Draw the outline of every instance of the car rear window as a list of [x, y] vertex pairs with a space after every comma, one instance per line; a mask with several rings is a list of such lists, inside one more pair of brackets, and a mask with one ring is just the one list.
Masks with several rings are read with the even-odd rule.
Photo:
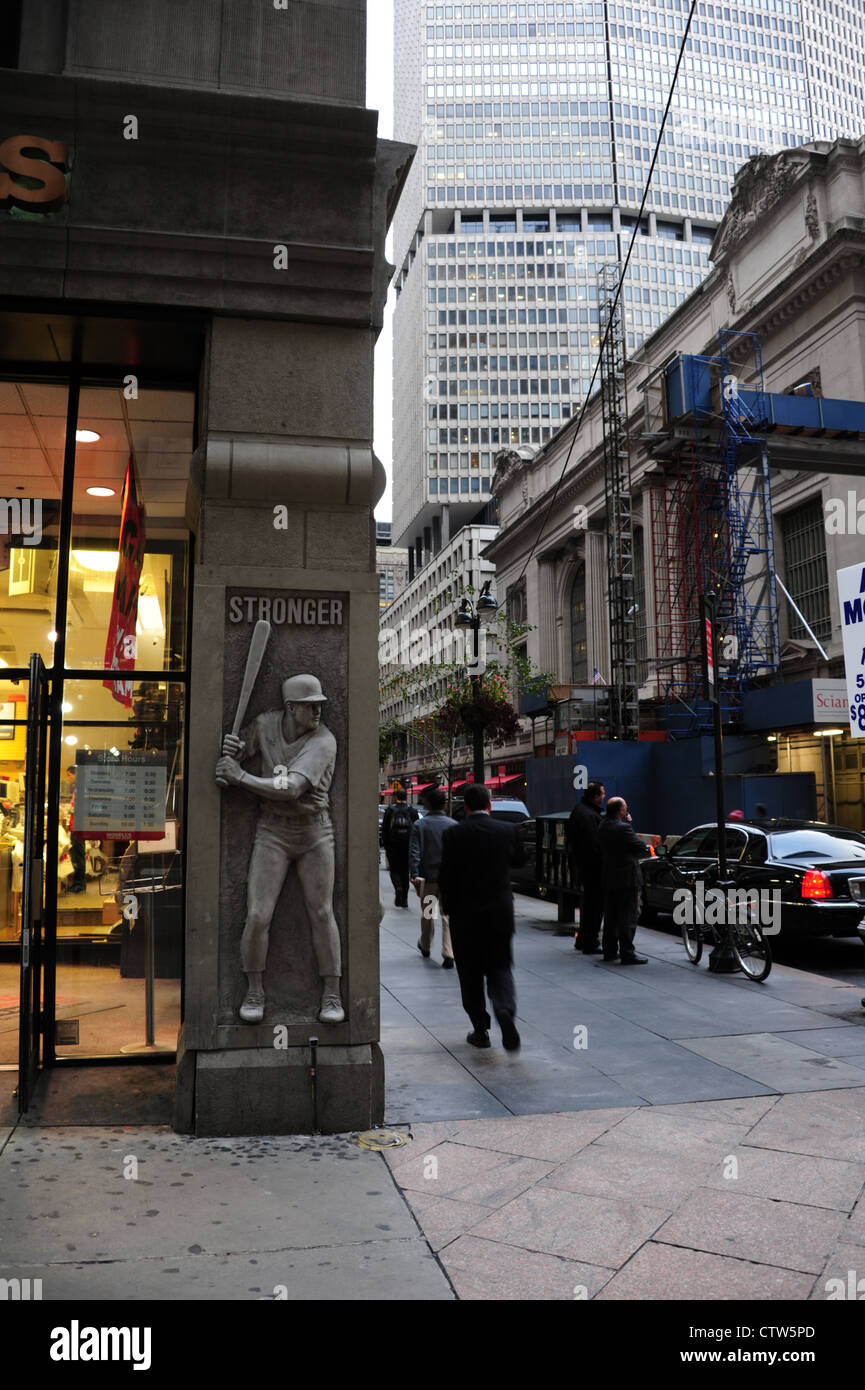
[[523, 812], [516, 810], [500, 810], [493, 806], [490, 813], [492, 818], [506, 822], [521, 823], [529, 819]]
[[770, 836], [770, 856], [777, 860], [803, 859], [825, 861], [865, 860], [865, 842], [810, 830], [793, 830], [774, 833]]

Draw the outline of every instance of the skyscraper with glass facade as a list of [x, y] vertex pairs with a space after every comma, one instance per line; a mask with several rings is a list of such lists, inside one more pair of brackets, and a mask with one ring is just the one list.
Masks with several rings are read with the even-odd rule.
[[[419, 0], [395, 0], [395, 136], [419, 146], [395, 222], [394, 411], [394, 541], [410, 547], [414, 571], [488, 499], [495, 455], [501, 448], [535, 449], [582, 403], [590, 382], [598, 345], [597, 277], [601, 265], [619, 259], [634, 228], [691, 0], [592, 1], [441, 5]], [[624, 291], [628, 348], [632, 351], [702, 279], [736, 171], [751, 155], [865, 130], [865, 3], [861, 0], [699, 0]]]

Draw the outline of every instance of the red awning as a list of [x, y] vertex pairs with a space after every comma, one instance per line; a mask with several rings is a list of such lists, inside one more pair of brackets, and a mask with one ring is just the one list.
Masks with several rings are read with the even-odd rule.
[[500, 788], [509, 783], [522, 780], [522, 774], [507, 774], [509, 775], [491, 777], [487, 779], [486, 786], [490, 788]]

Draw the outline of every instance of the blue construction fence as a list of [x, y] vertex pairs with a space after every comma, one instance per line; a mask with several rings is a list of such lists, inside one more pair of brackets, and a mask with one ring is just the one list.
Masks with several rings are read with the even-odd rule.
[[[708, 736], [672, 742], [581, 741], [568, 757], [533, 758], [526, 761], [527, 804], [533, 816], [569, 811], [583, 793], [573, 788], [575, 766], [582, 765], [587, 769], [587, 779], [604, 783], [607, 797], [617, 795], [625, 797], [636, 829], [644, 833], [681, 834], [695, 825], [715, 818], [714, 742]], [[726, 810], [739, 809], [747, 816], [754, 816], [757, 804], [765, 805], [768, 816], [816, 819], [816, 778], [812, 772], [772, 773], [750, 771], [765, 761], [765, 737], [737, 736], [724, 739], [724, 785]]]

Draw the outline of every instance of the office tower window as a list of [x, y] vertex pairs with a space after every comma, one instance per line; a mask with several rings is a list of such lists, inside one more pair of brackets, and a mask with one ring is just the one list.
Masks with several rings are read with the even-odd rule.
[[[542, 446], [585, 397], [597, 354], [597, 272], [634, 233], [688, 7], [686, 0], [641, 4], [586, 0], [565, 4], [419, 5], [416, 0], [395, 0], [395, 136], [419, 147], [393, 226], [398, 297], [394, 317], [394, 534], [408, 534], [431, 497], [425, 481], [427, 452]], [[696, 16], [634, 246], [623, 296], [627, 348], [632, 354], [699, 285], [710, 269], [709, 253], [737, 172], [752, 155], [845, 136], [857, 139], [865, 128], [865, 14], [860, 0], [765, 0], [729, 5], [706, 0]], [[475, 498], [448, 490], [451, 532], [472, 517]]]

